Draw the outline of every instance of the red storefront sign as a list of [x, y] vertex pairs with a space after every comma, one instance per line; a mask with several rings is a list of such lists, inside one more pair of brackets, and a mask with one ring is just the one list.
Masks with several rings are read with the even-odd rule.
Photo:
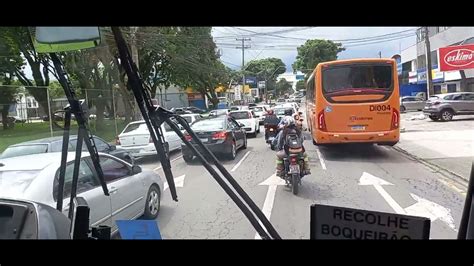
[[450, 46], [448, 47], [440, 48], [439, 51], [440, 71], [447, 71], [469, 69], [474, 68], [474, 43], [469, 45]]

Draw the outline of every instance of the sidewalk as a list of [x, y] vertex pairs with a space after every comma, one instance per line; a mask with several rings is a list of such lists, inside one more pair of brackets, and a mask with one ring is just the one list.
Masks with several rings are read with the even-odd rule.
[[409, 112], [401, 115], [401, 125], [402, 129], [399, 143], [395, 146], [401, 149], [417, 158], [455, 174], [465, 180], [468, 180], [471, 168], [471, 164], [474, 159], [474, 116], [466, 116], [454, 117], [453, 121], [447, 122], [434, 122], [427, 118], [423, 119], [420, 112]]

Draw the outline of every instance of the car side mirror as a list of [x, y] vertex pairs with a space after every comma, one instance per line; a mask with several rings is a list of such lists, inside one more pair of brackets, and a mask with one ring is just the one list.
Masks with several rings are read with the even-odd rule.
[[142, 168], [141, 167], [137, 165], [133, 165], [132, 168], [132, 174], [134, 175], [142, 172]]
[[238, 124], [240, 127], [244, 127], [246, 126], [242, 123], [238, 123]]
[[114, 145], [109, 145], [109, 150], [112, 151], [116, 150], [116, 146]]

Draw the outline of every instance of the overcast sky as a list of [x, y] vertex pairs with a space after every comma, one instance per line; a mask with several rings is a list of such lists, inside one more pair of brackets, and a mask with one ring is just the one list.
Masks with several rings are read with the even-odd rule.
[[[269, 57], [281, 58], [287, 67], [287, 72], [292, 72], [291, 64], [295, 61], [297, 53], [296, 47], [302, 44], [308, 39], [318, 39], [339, 40], [347, 50], [339, 54], [339, 59], [357, 58], [364, 57], [378, 57], [380, 51], [383, 57], [390, 57], [408, 47], [415, 44], [416, 39], [414, 31], [417, 27], [214, 27], [212, 33], [218, 47], [222, 49], [222, 53], [221, 60], [229, 67], [233, 69], [241, 68], [242, 60], [242, 50], [235, 47], [241, 46], [241, 42], [237, 41], [236, 38], [248, 37], [252, 40], [245, 42], [252, 47], [245, 50], [245, 62], [255, 59], [261, 59]], [[370, 39], [362, 39], [366, 37]]]

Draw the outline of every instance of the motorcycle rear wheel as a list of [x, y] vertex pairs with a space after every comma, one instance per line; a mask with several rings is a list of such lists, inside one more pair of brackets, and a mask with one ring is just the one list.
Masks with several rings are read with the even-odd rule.
[[295, 196], [296, 195], [298, 194], [299, 178], [298, 174], [292, 174], [291, 184], [292, 186], [292, 192]]

